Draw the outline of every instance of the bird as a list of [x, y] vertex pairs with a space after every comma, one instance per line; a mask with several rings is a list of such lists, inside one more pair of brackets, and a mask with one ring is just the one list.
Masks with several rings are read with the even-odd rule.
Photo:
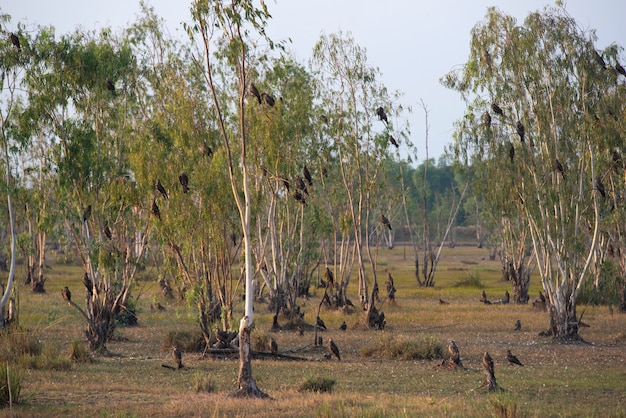
[[449, 305], [449, 302], [446, 301], [440, 298], [439, 299], [439, 304], [442, 305]]
[[303, 178], [298, 175], [297, 177], [296, 175], [296, 187], [301, 190], [307, 195], [309, 194], [308, 189], [303, 179]]
[[389, 220], [381, 213], [380, 216], [380, 222], [390, 230], [392, 230], [392, 227]]
[[507, 352], [507, 360], [508, 360], [510, 364], [516, 364], [514, 365], [524, 366], [516, 356], [512, 354], [510, 349], [508, 349]]
[[71, 293], [68, 287], [66, 285], [62, 290], [62, 296], [65, 301], [67, 301], [70, 306], [71, 304]]
[[322, 167], [322, 174], [324, 178], [327, 178], [328, 176], [328, 169], [326, 167]]
[[107, 239], [111, 240], [112, 238], [112, 234], [110, 229], [108, 225], [106, 223], [103, 230], [103, 231]]
[[329, 341], [328, 346], [330, 351], [339, 361], [341, 360], [340, 356], [340, 352], [338, 347], [331, 338]]
[[483, 356], [482, 363], [486, 370], [493, 376], [494, 374], [494, 365], [493, 360], [489, 353], [486, 351]]
[[273, 97], [269, 94], [264, 92], [261, 94], [261, 98], [264, 103], [270, 107], [273, 107], [275, 103], [275, 101]]
[[520, 331], [521, 329], [521, 321], [518, 319], [515, 324], [515, 326], [514, 330], [516, 331]]
[[188, 193], [189, 189], [188, 187], [189, 181], [188, 175], [184, 172], [182, 172], [179, 176], [179, 181], [182, 187], [183, 193]]
[[499, 105], [494, 102], [494, 103], [491, 104], [491, 108], [495, 114], [500, 115], [498, 116], [503, 116], [503, 111]]
[[594, 49], [593, 51], [594, 53], [594, 57], [597, 63], [604, 69], [606, 68], [606, 64], [603, 58], [598, 51]]
[[332, 288], [334, 285], [334, 275], [332, 271], [327, 267], [326, 266], [325, 276], [326, 282], [328, 286]]
[[516, 129], [519, 136], [521, 142], [524, 142], [525, 133], [525, 129], [523, 123], [522, 125], [521, 121], [517, 121], [516, 125]]
[[257, 98], [258, 104], [261, 104], [261, 97], [259, 92], [255, 85], [252, 83], [250, 83], [248, 87], [248, 93]]
[[391, 135], [389, 135], [389, 139], [390, 143], [396, 147], [397, 148], [399, 148], [399, 145], [395, 138]]
[[288, 193], [290, 190], [290, 184], [289, 180], [283, 178], [283, 184], [285, 188], [287, 191]]
[[492, 118], [488, 111], [485, 111], [482, 116], [482, 118], [484, 126], [489, 127], [487, 128], [491, 127]]
[[10, 33], [9, 37], [12, 44], [16, 47], [18, 51], [22, 51], [20, 41], [18, 36], [13, 33]]
[[511, 163], [513, 163], [514, 158], [515, 154], [515, 149], [513, 144], [511, 142], [509, 149], [509, 158]]
[[555, 158], [554, 165], [554, 169], [558, 171], [561, 175], [564, 180], [564, 168], [560, 161], [559, 162], [558, 158]]
[[388, 124], [388, 121], [387, 116], [383, 107], [381, 106], [376, 109], [376, 112], [380, 120], [385, 122], [385, 124]]
[[604, 185], [601, 178], [599, 177], [597, 177], [595, 186], [596, 190], [600, 193], [603, 199], [606, 198], [606, 194]]
[[306, 179], [310, 187], [313, 183], [311, 174], [306, 165], [304, 165], [302, 170], [304, 178]]
[[86, 209], [84, 211], [82, 217], [83, 222], [84, 222], [88, 221], [91, 215], [92, 209], [91, 205], [88, 205]]
[[323, 320], [318, 316], [317, 315], [316, 322], [317, 327], [322, 328], [326, 330], [327, 328]]
[[83, 278], [83, 283], [87, 291], [88, 291], [89, 295], [92, 295], [93, 291], [93, 284], [87, 272], [85, 272]]
[[168, 194], [166, 190], [163, 186], [160, 180], [161, 179], [157, 179], [156, 186], [157, 191], [158, 191], [161, 193], [165, 200], [169, 199], [168, 198]]
[[510, 301], [510, 294], [507, 289], [506, 291], [505, 289], [505, 296], [503, 300], [503, 303], [508, 304]]
[[484, 303], [486, 304], [490, 304], [489, 299], [488, 301], [487, 296], [485, 290], [482, 290], [481, 295], [481, 299], [480, 297], [479, 301]]
[[460, 362], [460, 356], [458, 348], [454, 340], [449, 340], [448, 345], [448, 349], [450, 356], [450, 357], [455, 364], [459, 364]]
[[616, 71], [620, 74], [626, 77], [626, 71], [622, 65], [618, 62], [616, 62], [615, 67]]
[[151, 210], [154, 215], [160, 220], [161, 219], [160, 215], [160, 211], [155, 199], [153, 199], [152, 204]]
[[183, 368], [182, 359], [182, 354], [179, 348], [175, 345], [172, 348], [172, 356], [177, 368], [179, 369]]
[[113, 82], [109, 79], [108, 80], [107, 78], [106, 83], [107, 90], [113, 93], [115, 93], [115, 86]]
[[347, 325], [345, 321], [343, 321], [340, 327], [340, 330], [345, 331], [347, 330]]
[[277, 353], [278, 349], [277, 343], [276, 342], [274, 338], [270, 338], [269, 344], [270, 350], [271, 353], [273, 354]]
[[304, 334], [304, 328], [302, 326], [298, 326], [297, 331], [299, 336], [303, 336]]
[[541, 291], [539, 291], [539, 299], [540, 299], [542, 303], [546, 303], [546, 299], [544, 295], [543, 295]]
[[307, 203], [305, 198], [299, 190], [295, 190], [293, 194], [294, 199], [300, 203], [305, 207], [307, 206]]

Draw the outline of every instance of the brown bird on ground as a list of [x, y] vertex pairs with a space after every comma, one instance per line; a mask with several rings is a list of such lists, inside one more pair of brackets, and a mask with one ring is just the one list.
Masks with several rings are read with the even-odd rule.
[[391, 135], [389, 135], [389, 139], [390, 143], [396, 147], [397, 148], [399, 148], [399, 145], [395, 138]]
[[503, 116], [503, 111], [495, 102], [491, 104], [491, 108], [495, 114], [500, 115], [498, 116]]
[[277, 353], [278, 349], [277, 343], [276, 342], [274, 338], [270, 338], [269, 344], [270, 350], [271, 353], [273, 354]]
[[166, 190], [163, 186], [159, 179], [157, 179], [156, 186], [156, 190], [161, 193], [165, 200], [167, 200], [169, 196]]
[[340, 327], [340, 330], [345, 331], [347, 330], [347, 325], [345, 321], [343, 321]]
[[89, 204], [83, 213], [82, 218], [83, 222], [84, 222], [88, 221], [90, 217], [92, 212], [92, 208]]
[[482, 120], [485, 127], [486, 126], [487, 128], [491, 127], [492, 118], [488, 111], [485, 111], [482, 116]]
[[9, 37], [12, 44], [20, 51], [22, 50], [21, 47], [20, 41], [18, 36], [13, 33], [10, 33]]
[[555, 158], [554, 165], [554, 169], [558, 171], [561, 175], [564, 180], [564, 168], [560, 161], [559, 162], [558, 158]]
[[304, 177], [309, 185], [310, 186], [312, 186], [313, 182], [312, 183], [312, 178], [311, 174], [306, 165], [304, 165], [302, 170], [303, 174]]
[[380, 120], [385, 122], [385, 124], [388, 124], [388, 121], [387, 116], [383, 107], [381, 106], [376, 109], [376, 112]]
[[595, 188], [601, 195], [604, 200], [606, 198], [606, 194], [604, 185], [601, 178], [599, 177], [596, 178], [596, 183]]
[[525, 136], [525, 130], [524, 125], [520, 122], [522, 121], [517, 121], [516, 125], [516, 129], [519, 136], [521, 142], [524, 142]]
[[493, 376], [494, 374], [494, 365], [493, 360], [488, 352], [485, 352], [482, 361], [482, 363], [486, 370]]
[[514, 330], [516, 331], [520, 331], [521, 329], [521, 321], [518, 319], [515, 324], [515, 326]]
[[103, 231], [107, 239], [111, 240], [112, 238], [112, 234], [110, 229], [108, 225], [106, 223], [103, 230]]
[[259, 92], [255, 85], [253, 83], [250, 83], [249, 87], [248, 85], [248, 93], [257, 98], [258, 104], [261, 104], [261, 97]]
[[115, 86], [113, 82], [109, 79], [108, 80], [107, 78], [106, 83], [107, 90], [111, 92], [111, 93], [115, 93]]
[[151, 210], [154, 216], [156, 216], [159, 220], [161, 219], [160, 215], [160, 211], [155, 199], [153, 199], [152, 203]]
[[380, 214], [380, 222], [390, 230], [392, 230], [392, 227], [389, 220], [382, 214]]
[[622, 65], [618, 62], [616, 62], [615, 67], [616, 71], [620, 74], [626, 77], [626, 71]]
[[508, 349], [507, 352], [507, 360], [508, 360], [510, 364], [516, 364], [514, 365], [524, 366], [516, 356], [512, 354], [510, 349]]
[[182, 363], [182, 354], [180, 350], [177, 346], [172, 346], [173, 351], [172, 353], [173, 359], [178, 369], [180, 369], [184, 367]]
[[332, 339], [329, 339], [329, 341], [328, 346], [330, 351], [339, 361], [341, 360], [340, 356], [340, 352], [339, 349]]
[[68, 287], [66, 285], [62, 290], [62, 296], [65, 301], [67, 301], [71, 306], [71, 293]]
[[272, 107], [275, 105], [275, 101], [273, 97], [267, 93], [263, 92], [261, 95], [261, 98], [264, 103], [270, 107]]
[[318, 316], [317, 315], [316, 322], [317, 326], [326, 330], [327, 328], [323, 320]]
[[188, 175], [184, 172], [182, 172], [179, 176], [179, 181], [182, 187], [183, 193], [187, 194], [189, 190], [188, 183], [189, 185], [189, 180]]

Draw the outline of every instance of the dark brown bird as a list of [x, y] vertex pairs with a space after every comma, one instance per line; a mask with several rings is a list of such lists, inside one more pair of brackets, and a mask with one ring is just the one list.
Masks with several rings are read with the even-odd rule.
[[449, 302], [446, 301], [440, 298], [439, 299], [439, 304], [442, 305], [449, 305]]
[[564, 168], [558, 158], [555, 158], [554, 165], [554, 169], [558, 171], [561, 175], [564, 180]]
[[511, 142], [509, 149], [509, 158], [511, 163], [513, 163], [515, 155], [515, 149], [513, 144]]
[[594, 48], [593, 53], [594, 51], [594, 57], [597, 63], [604, 69], [606, 68], [606, 64], [603, 58], [600, 53], [596, 50]]
[[376, 109], [376, 112], [380, 120], [385, 122], [385, 124], [388, 124], [388, 121], [387, 116], [383, 107], [381, 106]]
[[153, 199], [152, 203], [151, 210], [154, 216], [156, 216], [159, 220], [161, 219], [160, 215], [160, 211], [155, 199]]
[[113, 82], [109, 79], [108, 80], [107, 78], [106, 83], [107, 90], [113, 93], [115, 93], [115, 86]]
[[296, 176], [296, 188], [301, 190], [307, 195], [309, 194], [308, 189], [302, 177], [298, 176]]
[[248, 93], [257, 98], [258, 104], [261, 104], [261, 97], [259, 92], [255, 85], [253, 83], [250, 83], [249, 87], [248, 85]]
[[521, 142], [524, 142], [525, 136], [525, 130], [524, 125], [520, 122], [522, 121], [517, 121], [516, 125], [516, 129], [519, 136]]
[[285, 179], [282, 179], [283, 183], [284, 186], [288, 193], [290, 190], [290, 184], [289, 180]]
[[183, 193], [187, 194], [189, 190], [188, 183], [189, 185], [189, 180], [188, 175], [184, 172], [182, 172], [179, 176], [179, 181], [182, 187], [182, 189]]
[[392, 227], [389, 220], [382, 214], [380, 214], [380, 222], [390, 230], [392, 230]]
[[278, 346], [274, 338], [270, 338], [269, 344], [270, 350], [270, 352], [274, 354], [277, 353], [278, 349]]
[[182, 359], [182, 354], [180, 350], [177, 346], [173, 346], [172, 356], [177, 368], [179, 369], [183, 368]]
[[453, 339], [448, 342], [448, 349], [450, 356], [450, 357], [455, 364], [460, 364], [460, 356], [458, 347]]
[[205, 142], [202, 147], [202, 154], [206, 156], [206, 157], [210, 157], [213, 155], [213, 151], [211, 147], [207, 144]]
[[66, 285], [62, 290], [62, 296], [65, 301], [67, 301], [71, 306], [71, 293], [68, 287]]
[[322, 174], [324, 178], [327, 178], [328, 176], [328, 171], [326, 167], [322, 167]]
[[92, 212], [92, 208], [91, 205], [88, 205], [86, 209], [84, 211], [82, 217], [83, 222], [84, 222], [88, 221], [90, 217]]
[[307, 203], [305, 198], [299, 190], [295, 190], [293, 194], [294, 199], [305, 207], [307, 206]]
[[168, 194], [166, 190], [163, 186], [159, 179], [157, 179], [156, 186], [156, 190], [159, 191], [166, 200], [168, 199]]
[[390, 143], [396, 147], [397, 148], [399, 148], [399, 145], [395, 138], [391, 135], [389, 135], [389, 139]]
[[514, 365], [524, 366], [516, 356], [512, 354], [510, 349], [508, 349], [507, 352], [507, 360], [508, 360], [510, 364], [516, 364]]
[[482, 116], [482, 119], [484, 126], [488, 128], [491, 127], [492, 118], [488, 111], [485, 111]]
[[341, 360], [340, 356], [340, 352], [339, 349], [332, 339], [329, 339], [329, 341], [328, 346], [330, 351], [339, 361]]
[[543, 295], [541, 291], [539, 291], [539, 298], [541, 301], [541, 302], [545, 304], [546, 303], [546, 299], [544, 295]]
[[261, 95], [261, 98], [264, 103], [270, 107], [272, 107], [275, 105], [275, 101], [273, 97], [267, 93], [263, 92]]
[[107, 239], [111, 240], [112, 238], [112, 234], [110, 229], [108, 225], [106, 223], [103, 230], [103, 231]]
[[345, 321], [344, 320], [340, 326], [340, 330], [342, 331], [346, 331], [347, 329], [347, 325]]
[[494, 365], [493, 360], [488, 352], [485, 352], [483, 356], [482, 363], [486, 370], [493, 376], [494, 374]]
[[332, 271], [327, 267], [326, 266], [325, 276], [326, 282], [328, 286], [332, 288], [334, 285], [334, 275]]
[[316, 322], [317, 326], [326, 330], [327, 328], [323, 320], [318, 316], [317, 315]]
[[601, 178], [599, 177], [597, 177], [595, 186], [596, 190], [600, 193], [603, 199], [607, 198], [606, 197], [606, 194], [604, 185]]
[[93, 291], [93, 284], [87, 272], [85, 272], [83, 278], [83, 283], [87, 291], [88, 291], [89, 295], [92, 295]]
[[503, 116], [503, 111], [495, 102], [491, 104], [491, 108], [494, 113], [499, 116]]
[[306, 165], [304, 165], [302, 170], [304, 178], [305, 178], [309, 185], [310, 186], [312, 186], [313, 182], [312, 183], [312, 178], [311, 174]]
[[487, 296], [485, 290], [482, 290], [481, 295], [481, 299], [480, 297], [479, 301], [485, 303], [489, 302], [487, 298]]
[[10, 33], [9, 37], [12, 44], [20, 51], [22, 50], [21, 47], [20, 41], [18, 36], [13, 33]]
[[615, 150], [613, 150], [612, 153], [613, 167], [616, 172], [622, 165], [622, 159], [620, 154], [619, 151]]
[[516, 331], [520, 331], [521, 329], [521, 321], [518, 319], [515, 324], [515, 326], [514, 330]]
[[616, 71], [620, 74], [626, 77], [626, 71], [622, 65], [618, 62], [616, 62], [615, 67]]

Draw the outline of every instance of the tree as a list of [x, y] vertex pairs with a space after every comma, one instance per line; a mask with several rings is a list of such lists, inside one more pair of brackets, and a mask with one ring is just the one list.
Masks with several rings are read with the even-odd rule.
[[[476, 25], [472, 32], [470, 58], [461, 70], [447, 75], [443, 83], [459, 92], [468, 104], [467, 114], [458, 124], [454, 154], [462, 162], [490, 167], [490, 186], [502, 194], [504, 210], [520, 215], [533, 243], [534, 255], [544, 289], [550, 301], [550, 333], [557, 339], [578, 339], [579, 319], [576, 314], [576, 301], [580, 288], [590, 276], [590, 271], [597, 260], [603, 204], [599, 184], [609, 168], [610, 154], [623, 144], [615, 129], [623, 120], [623, 102], [616, 101], [615, 92], [622, 89], [617, 68], [618, 46], [613, 46], [599, 52], [594, 45], [595, 33], [582, 30], [563, 8], [551, 8], [529, 14], [522, 26], [518, 26], [513, 18], [491, 7], [485, 20]], [[614, 119], [605, 126], [604, 121]]]

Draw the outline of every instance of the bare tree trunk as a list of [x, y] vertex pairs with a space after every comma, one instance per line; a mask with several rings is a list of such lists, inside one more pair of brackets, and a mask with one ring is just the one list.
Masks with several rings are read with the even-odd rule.
[[231, 397], [240, 397], [269, 398], [269, 395], [263, 392], [257, 387], [256, 382], [252, 375], [251, 359], [252, 360], [250, 339], [252, 326], [249, 323], [248, 319], [245, 315], [240, 322], [239, 335], [239, 354], [240, 358], [238, 380], [238, 389], [228, 395]]

